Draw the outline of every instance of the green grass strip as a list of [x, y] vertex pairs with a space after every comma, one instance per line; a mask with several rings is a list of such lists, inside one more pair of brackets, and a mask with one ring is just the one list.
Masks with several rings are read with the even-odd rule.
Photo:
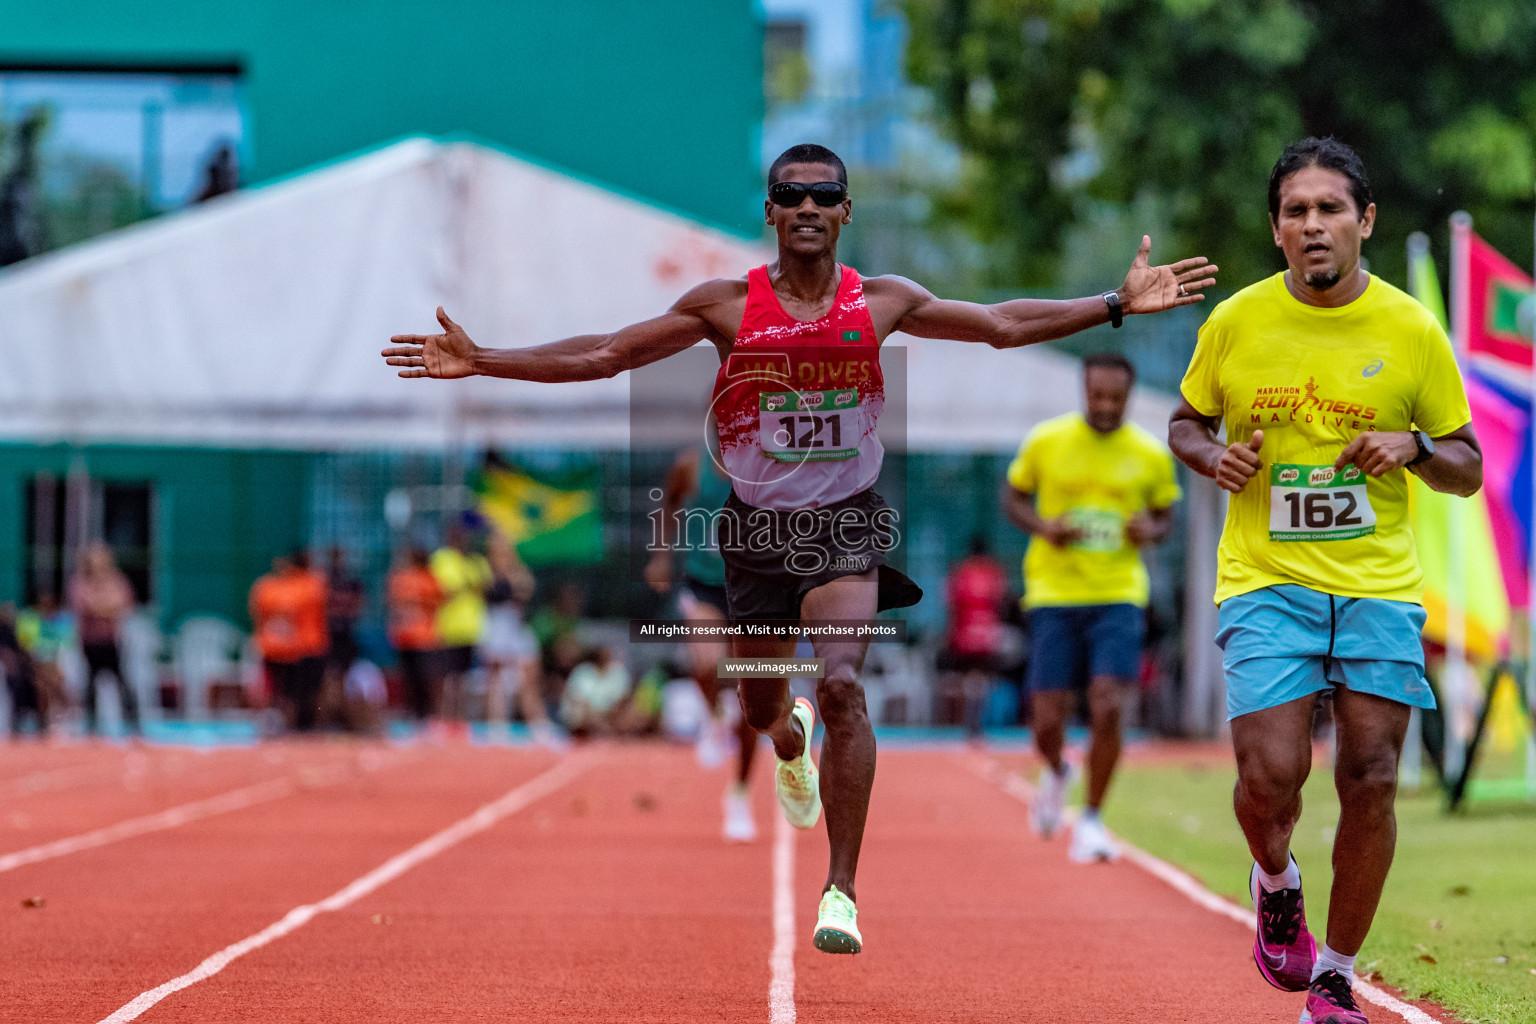
[[[1379, 972], [1385, 982], [1416, 998], [1435, 1000], [1468, 1024], [1533, 1024], [1536, 1020], [1536, 804], [1477, 801], [1456, 816], [1446, 816], [1439, 795], [1427, 789], [1400, 795], [1398, 805], [1399, 838], [1395, 860], [1372, 931], [1357, 961], [1362, 972]], [[1185, 869], [1216, 892], [1249, 906], [1246, 888], [1251, 858], [1230, 806], [1235, 769], [1186, 764], [1129, 767], [1118, 776], [1105, 807], [1106, 823], [1127, 840]], [[1331, 851], [1338, 809], [1329, 767], [1318, 763], [1304, 791], [1304, 811], [1295, 833], [1293, 849], [1305, 877], [1309, 923], [1321, 946], [1326, 930]]]

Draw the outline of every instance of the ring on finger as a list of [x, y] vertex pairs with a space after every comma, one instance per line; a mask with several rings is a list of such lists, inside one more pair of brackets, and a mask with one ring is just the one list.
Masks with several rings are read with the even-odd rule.
[[1179, 292], [1181, 296], [1187, 296], [1187, 292], [1183, 283], [1179, 284]]

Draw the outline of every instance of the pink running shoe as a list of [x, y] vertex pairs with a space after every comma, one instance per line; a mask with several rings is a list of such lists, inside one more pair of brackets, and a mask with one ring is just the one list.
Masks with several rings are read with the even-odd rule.
[[1298, 1024], [1368, 1024], [1368, 1018], [1354, 999], [1351, 980], [1338, 971], [1328, 970], [1311, 982], [1305, 1005]]
[[1308, 990], [1317, 954], [1316, 944], [1306, 925], [1302, 889], [1283, 889], [1272, 892], [1264, 890], [1259, 881], [1259, 866], [1255, 863], [1250, 875], [1250, 893], [1256, 909], [1258, 922], [1253, 950], [1253, 958], [1262, 975], [1272, 986], [1285, 991], [1298, 992]]

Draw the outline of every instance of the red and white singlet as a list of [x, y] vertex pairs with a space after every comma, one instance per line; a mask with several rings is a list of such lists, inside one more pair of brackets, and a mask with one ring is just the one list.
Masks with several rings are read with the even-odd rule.
[[879, 361], [879, 344], [857, 272], [843, 265], [835, 301], [824, 318], [801, 322], [785, 312], [774, 291], [765, 266], [749, 271], [745, 315], [730, 355], [717, 373], [713, 402], [722, 459], [738, 498], [752, 506], [785, 510], [823, 507], [872, 487], [879, 474], [884, 452], [875, 430], [884, 402], [884, 383]]

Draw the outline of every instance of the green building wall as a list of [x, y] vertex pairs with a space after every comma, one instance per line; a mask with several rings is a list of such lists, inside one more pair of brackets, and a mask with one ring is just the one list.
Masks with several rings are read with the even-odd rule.
[[152, 529], [157, 556], [153, 565], [152, 596], [164, 626], [172, 626], [191, 613], [212, 613], [243, 623], [248, 585], [268, 568], [273, 557], [308, 541], [311, 454], [286, 452], [104, 446], [90, 447], [0, 445], [0, 601], [22, 601], [26, 584], [26, 486], [39, 472], [63, 479], [79, 456], [91, 478], [111, 482], [152, 482], [155, 501]]
[[75, 0], [66, 4], [0, 0], [0, 67], [234, 68], [241, 75], [247, 107], [244, 179], [256, 184], [404, 136], [467, 133], [744, 234], [758, 232], [757, 134], [762, 117], [762, 19], [753, 0], [568, 0], [556, 3], [504, 0], [284, 0], [229, 4], [182, 0]]

